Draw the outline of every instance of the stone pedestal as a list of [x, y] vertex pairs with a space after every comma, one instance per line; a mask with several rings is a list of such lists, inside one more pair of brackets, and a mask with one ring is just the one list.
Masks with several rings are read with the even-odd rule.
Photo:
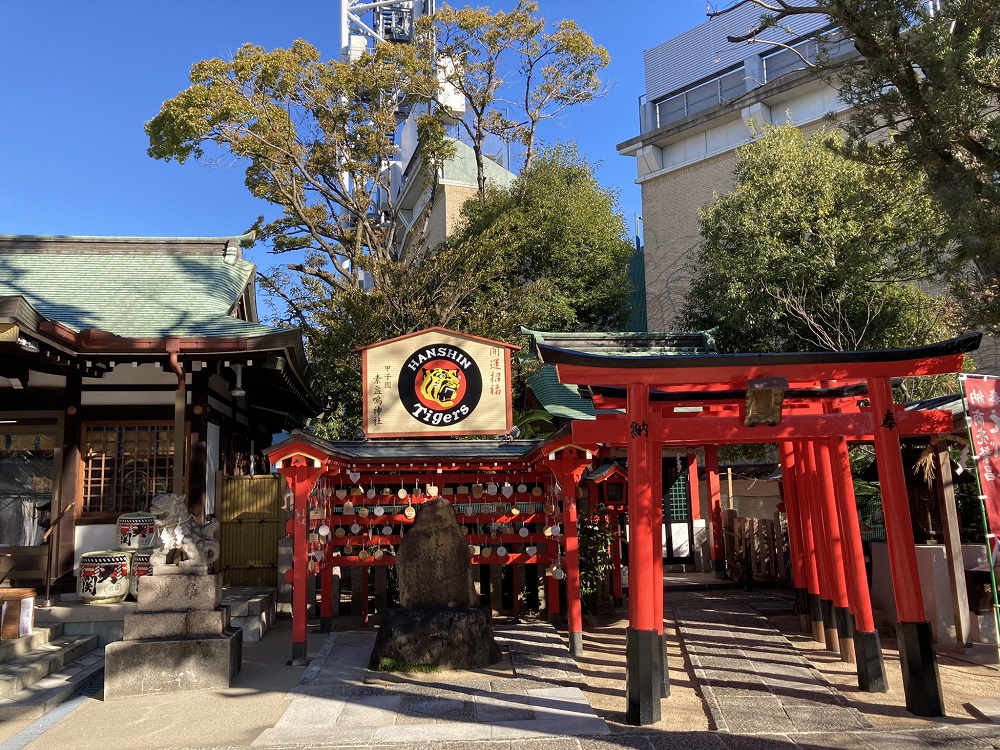
[[229, 627], [229, 610], [220, 606], [222, 589], [220, 575], [147, 575], [139, 579], [137, 612], [125, 616], [123, 641], [108, 644], [105, 654], [105, 700], [142, 695], [193, 691], [228, 687], [240, 669], [242, 660], [242, 629]]
[[370, 660], [370, 668], [375, 669], [384, 658], [412, 665], [431, 665], [446, 669], [479, 669], [498, 662], [502, 656], [499, 647], [493, 639], [491, 614], [488, 608], [431, 607], [415, 609], [390, 609], [385, 613]]

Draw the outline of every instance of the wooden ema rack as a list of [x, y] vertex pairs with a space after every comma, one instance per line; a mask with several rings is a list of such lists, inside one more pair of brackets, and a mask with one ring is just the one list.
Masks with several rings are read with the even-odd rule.
[[[415, 510], [431, 499], [444, 499], [452, 504], [459, 525], [468, 530], [465, 536], [472, 565], [548, 565], [557, 561], [564, 538], [562, 531], [563, 517], [560, 505], [553, 496], [551, 487], [538, 482], [522, 482], [520, 477], [510, 476], [515, 488], [519, 483], [528, 485], [526, 491], [506, 497], [499, 490], [494, 496], [486, 493], [488, 482], [481, 482], [483, 492], [477, 497], [473, 490], [475, 484], [461, 483], [438, 488], [438, 495], [433, 497], [425, 492], [428, 482], [414, 492], [415, 482], [400, 482], [400, 476], [386, 476], [374, 497], [368, 497], [364, 488], [359, 494], [357, 485], [347, 488], [319, 481], [310, 496], [307, 529], [307, 545], [310, 575], [332, 566], [386, 566], [395, 564], [394, 548], [402, 542], [404, 526], [414, 523], [405, 510], [411, 507]], [[407, 488], [407, 497], [401, 499], [392, 486]], [[292, 519], [287, 522], [287, 532], [293, 535], [296, 521]], [[494, 550], [501, 545], [508, 553], [499, 557]], [[292, 570], [287, 570], [285, 580], [292, 581]], [[361, 527], [359, 532], [350, 531], [353, 523]], [[489, 555], [482, 555], [483, 546], [492, 550]], [[519, 533], [519, 528], [529, 529], [525, 537]], [[385, 526], [393, 527], [391, 533], [382, 533]], [[378, 506], [384, 511], [379, 516], [373, 512]], [[538, 495], [532, 493], [535, 487], [541, 489]], [[337, 529], [343, 529], [343, 536], [338, 536]], [[326, 526], [327, 535], [319, 533]], [[535, 547], [530, 554], [525, 548]]]

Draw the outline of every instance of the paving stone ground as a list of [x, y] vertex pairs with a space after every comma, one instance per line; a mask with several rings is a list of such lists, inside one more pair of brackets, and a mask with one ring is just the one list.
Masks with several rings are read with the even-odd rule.
[[495, 634], [502, 647], [508, 648], [516, 677], [512, 678], [466, 674], [456, 682], [454, 675], [438, 680], [423, 674], [418, 681], [387, 684], [365, 684], [367, 662], [376, 636], [371, 632], [332, 633], [293, 690], [291, 704], [274, 728], [264, 731], [253, 744], [258, 747], [314, 744], [332, 747], [391, 745], [416, 746], [436, 742], [518, 742], [552, 737], [599, 736], [610, 734], [606, 723], [593, 711], [580, 689], [581, 677], [559, 635], [550, 627], [539, 624], [498, 627]]
[[[128, 734], [107, 734], [107, 714], [116, 707], [88, 697], [53, 726], [31, 725], [0, 747], [15, 750], [149, 750], [293, 750], [390, 750], [668, 750], [984, 750], [1000, 748], [1000, 725], [987, 723], [948, 724], [922, 720], [919, 728], [899, 730], [874, 729], [760, 612], [783, 600], [779, 595], [725, 591], [671, 592], [668, 601], [679, 636], [693, 666], [694, 681], [710, 713], [715, 731], [674, 731], [616, 726], [613, 735], [582, 694], [583, 677], [559, 633], [541, 622], [496, 626], [497, 639], [509, 649], [515, 677], [467, 674], [461, 678], [425, 676], [419, 681], [387, 684], [366, 684], [366, 665], [376, 633], [372, 629], [339, 631], [326, 636], [296, 683], [284, 682], [279, 691], [269, 687], [277, 678], [258, 678], [256, 694], [244, 687], [189, 696], [153, 697], [130, 707], [131, 720]], [[248, 705], [259, 705], [271, 718], [239, 745], [235, 723], [212, 736], [234, 738], [232, 746], [200, 740], [197, 721], [240, 721], [233, 713], [238, 697], [240, 718]], [[279, 652], [259, 661], [281, 670], [289, 647], [286, 639], [271, 635], [250, 647]], [[176, 727], [174, 736], [164, 738], [162, 725]], [[608, 650], [603, 658], [623, 658]], [[165, 710], [183, 714], [163, 716]]]

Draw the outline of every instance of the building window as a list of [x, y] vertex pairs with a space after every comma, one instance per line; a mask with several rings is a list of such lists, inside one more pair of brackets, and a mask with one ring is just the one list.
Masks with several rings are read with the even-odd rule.
[[87, 424], [84, 428], [84, 470], [82, 500], [82, 513], [119, 513], [148, 510], [151, 498], [171, 491], [173, 474], [174, 434], [173, 426], [163, 423], [137, 423], [133, 424]]
[[52, 434], [2, 432], [0, 436], [0, 546], [34, 546], [42, 543], [44, 532], [49, 524], [53, 487], [54, 461], [54, 438]]

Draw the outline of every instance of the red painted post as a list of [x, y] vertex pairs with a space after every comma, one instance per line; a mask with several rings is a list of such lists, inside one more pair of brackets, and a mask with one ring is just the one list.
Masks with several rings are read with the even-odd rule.
[[817, 552], [816, 558], [820, 591], [820, 600], [825, 644], [828, 651], [839, 653], [839, 640], [834, 616], [833, 593], [834, 587], [830, 556], [831, 544], [827, 522], [823, 512], [821, 499], [823, 482], [820, 472], [817, 456], [817, 447], [815, 441], [806, 441], [804, 449], [804, 464], [808, 478], [808, 489], [806, 496], [809, 504], [815, 548]]
[[842, 661], [851, 663], [855, 662], [853, 634], [854, 630], [850, 615], [850, 604], [848, 596], [841, 526], [837, 506], [834, 467], [829, 440], [815, 443], [821, 482], [819, 488], [820, 510], [824, 518], [829, 546], [828, 557], [832, 590], [833, 612]]
[[801, 530], [800, 506], [796, 484], [796, 459], [792, 444], [788, 442], [781, 442], [779, 446], [782, 480], [782, 492], [786, 513], [793, 583], [796, 593], [796, 606], [799, 616], [801, 629], [808, 631], [810, 627], [808, 590]]
[[[328, 633], [331, 629], [334, 610], [333, 595], [333, 567], [332, 560], [325, 556], [320, 563], [320, 579], [321, 595], [320, 618], [320, 632]], [[325, 551], [323, 555], [329, 555], [329, 551]]]
[[895, 430], [894, 404], [889, 381], [883, 377], [869, 382], [873, 418], [875, 423], [874, 436], [888, 546], [892, 570], [897, 613], [900, 622], [918, 622], [926, 620], [919, 581], [907, 492], [898, 434]]
[[366, 626], [369, 622], [369, 569], [367, 565], [363, 565], [361, 571], [362, 569], [362, 624]]
[[836, 480], [835, 485], [836, 497], [843, 536], [845, 564], [847, 569], [848, 591], [855, 622], [854, 640], [859, 689], [866, 692], [887, 692], [887, 686], [879, 635], [875, 627], [870, 598], [858, 515], [846, 438], [841, 437], [833, 439], [833, 472]]
[[907, 709], [918, 716], [941, 716], [945, 714], [930, 625], [926, 622], [915, 553], [910, 511], [891, 386], [889, 378], [875, 378], [868, 381], [869, 394], [874, 427], [873, 431], [882, 497], [883, 511], [898, 619], [897, 632]]
[[293, 495], [293, 517], [292, 616], [292, 665], [303, 665], [307, 663], [307, 581], [309, 574], [308, 567], [308, 534], [309, 514], [308, 499], [316, 481], [322, 473], [322, 468], [303, 456], [295, 456], [284, 461], [284, 465], [277, 471], [291, 483]]
[[825, 643], [825, 632], [823, 627], [819, 573], [816, 560], [817, 552], [810, 505], [808, 501], [808, 473], [805, 461], [806, 453], [805, 446], [801, 441], [794, 444], [796, 489], [799, 502], [801, 536], [803, 543], [803, 553], [809, 599], [809, 608], [813, 640], [819, 643]]
[[651, 450], [650, 473], [650, 485], [652, 505], [651, 533], [653, 542], [653, 604], [656, 629], [659, 634], [663, 636], [663, 527], [663, 472], [662, 443], [650, 443]]
[[[660, 675], [661, 679], [661, 697], [668, 697], [670, 693], [663, 625], [664, 596], [663, 543], [664, 534], [663, 511], [663, 452], [662, 443], [654, 442], [651, 445], [651, 496], [653, 501], [652, 510], [653, 514], [652, 523], [653, 551], [654, 560], [653, 571], [653, 591], [656, 629], [659, 637], [659, 654], [661, 661]], [[670, 533], [668, 528], [667, 543], [671, 543]]]
[[657, 630], [653, 595], [654, 581], [652, 497], [650, 462], [652, 457], [649, 436], [649, 386], [645, 384], [629, 384], [627, 409], [629, 424], [627, 451], [628, 465], [628, 503], [630, 592], [629, 601], [630, 621], [626, 642], [626, 721], [635, 725], [648, 725], [660, 720], [661, 677], [659, 673], [662, 660], [657, 658], [660, 640]]
[[725, 562], [723, 548], [721, 496], [717, 447], [713, 445], [706, 445], [705, 449], [706, 459], [706, 476], [709, 499], [710, 519], [712, 530], [711, 555], [716, 578], [722, 578], [725, 574]]
[[836, 497], [843, 534], [845, 567], [847, 571], [848, 589], [852, 612], [855, 618], [856, 631], [875, 632], [875, 627], [867, 581], [867, 576], [858, 514], [850, 466], [849, 452], [846, 439], [840, 437], [833, 440], [833, 453]]
[[563, 474], [562, 481], [564, 496], [564, 533], [565, 545], [568, 636], [571, 655], [578, 656], [583, 655], [582, 624], [582, 613], [580, 597], [580, 581], [579, 550], [577, 532], [578, 521], [577, 514], [576, 489], [577, 485], [571, 472], [568, 476]]
[[611, 543], [611, 554], [613, 569], [612, 590], [616, 605], [620, 605], [624, 601], [622, 581], [622, 564], [619, 514], [614, 511], [610, 511], [609, 527], [614, 530], [614, 536]]
[[697, 454], [693, 453], [688, 453], [688, 480], [691, 508], [691, 516], [693, 520], [699, 520], [702, 518], [700, 498], [700, 489], [698, 475]]
[[[550, 623], [554, 625], [559, 625], [561, 618], [561, 610], [559, 584], [558, 580], [548, 574], [546, 583], [547, 593], [547, 603], [548, 615]], [[556, 541], [549, 541], [547, 545], [548, 554], [551, 561], [556, 561], [558, 557], [558, 545]]]

